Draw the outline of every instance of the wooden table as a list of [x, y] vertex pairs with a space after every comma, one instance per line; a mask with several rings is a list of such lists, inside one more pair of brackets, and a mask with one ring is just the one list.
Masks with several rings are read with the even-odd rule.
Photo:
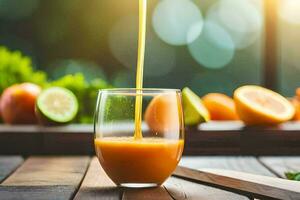
[[[0, 199], [6, 200], [13, 199], [49, 199], [53, 200], [66, 199], [158, 199], [178, 200], [185, 199], [189, 200], [216, 199], [224, 199], [228, 200], [235, 199], [252, 199], [251, 197], [203, 185], [172, 177], [167, 180], [162, 187], [149, 189], [121, 189], [116, 187], [105, 174], [95, 157], [83, 156], [32, 156], [25, 158], [18, 156], [0, 156]], [[231, 157], [207, 157], [200, 156], [196, 157], [184, 157], [179, 165], [197, 169], [212, 168], [226, 169], [245, 172], [262, 175], [277, 177], [284, 177], [284, 172], [288, 170], [300, 170], [300, 157]]]

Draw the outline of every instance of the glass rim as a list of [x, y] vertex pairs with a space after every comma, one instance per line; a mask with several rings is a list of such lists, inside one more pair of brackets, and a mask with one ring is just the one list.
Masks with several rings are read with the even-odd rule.
[[158, 88], [144, 88], [140, 89], [134, 88], [112, 88], [108, 89], [101, 89], [97, 91], [100, 93], [132, 93], [136, 93], [137, 91], [145, 93], [165, 93], [172, 92], [181, 93], [181, 91], [180, 89], [176, 89]]

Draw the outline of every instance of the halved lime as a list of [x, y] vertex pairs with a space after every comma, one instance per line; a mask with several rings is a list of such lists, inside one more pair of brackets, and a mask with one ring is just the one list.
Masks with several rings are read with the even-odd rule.
[[203, 104], [201, 98], [194, 93], [193, 91], [186, 87], [187, 88], [184, 88], [182, 92], [183, 99], [184, 117], [186, 126], [187, 125], [194, 125], [198, 124], [202, 122], [206, 122], [210, 120], [209, 112]]
[[67, 123], [71, 121], [76, 117], [78, 110], [78, 102], [76, 97], [70, 90], [60, 87], [52, 87], [42, 91], [42, 92], [39, 96], [36, 104], [38, 116], [43, 118], [49, 122], [60, 123]]

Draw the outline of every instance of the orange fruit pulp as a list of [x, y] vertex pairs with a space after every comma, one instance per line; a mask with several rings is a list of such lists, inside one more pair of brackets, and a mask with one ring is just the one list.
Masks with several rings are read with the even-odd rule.
[[246, 124], [251, 125], [265, 125], [278, 124], [290, 120], [294, 116], [295, 110], [291, 103], [285, 98], [279, 94], [275, 92], [265, 88], [258, 86], [250, 85], [248, 86], [243, 86], [235, 90], [234, 95], [234, 100], [236, 105], [236, 109], [239, 116]]
[[234, 100], [228, 96], [224, 94], [218, 93], [210, 93], [201, 98], [202, 99], [203, 103], [208, 110], [210, 114], [211, 118], [211, 120], [238, 120], [239, 118], [236, 112]]
[[176, 167], [182, 155], [184, 143], [183, 140], [175, 140], [159, 138], [144, 138], [137, 140], [132, 137], [106, 137], [108, 138], [95, 139], [95, 147], [98, 158], [103, 168], [112, 181], [118, 185], [123, 183], [150, 183], [160, 185], [169, 177]]

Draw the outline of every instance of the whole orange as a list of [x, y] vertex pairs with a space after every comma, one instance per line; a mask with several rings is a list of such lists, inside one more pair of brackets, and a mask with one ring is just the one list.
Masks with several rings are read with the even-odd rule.
[[162, 94], [164, 95], [159, 95], [153, 98], [151, 102], [149, 104], [146, 110], [145, 115], [145, 120], [152, 132], [155, 132], [161, 134], [170, 132], [179, 131], [183, 127], [180, 127], [180, 122], [184, 119], [181, 119], [182, 114], [179, 106], [179, 97], [176, 96], [178, 95], [172, 94]]
[[38, 96], [41, 90], [40, 86], [30, 83], [24, 83], [22, 84], [14, 85], [4, 90], [0, 100], [0, 107], [2, 118], [5, 123], [12, 124], [31, 124], [37, 122], [35, 114], [35, 103]]
[[297, 88], [296, 91], [296, 99], [300, 101], [300, 88]]
[[297, 97], [295, 97], [290, 100], [295, 109], [295, 114], [293, 118], [293, 120], [300, 121], [300, 103]]
[[210, 93], [201, 98], [205, 106], [208, 110], [210, 114], [212, 120], [238, 120], [239, 118], [236, 112], [235, 105], [235, 104], [232, 98], [224, 94], [218, 93]]

